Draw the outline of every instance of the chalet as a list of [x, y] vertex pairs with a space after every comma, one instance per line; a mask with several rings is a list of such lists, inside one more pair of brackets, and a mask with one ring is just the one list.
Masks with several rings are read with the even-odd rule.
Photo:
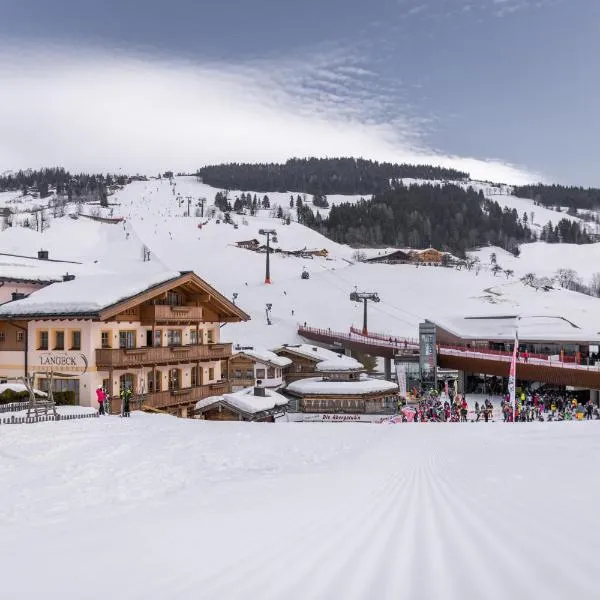
[[259, 241], [256, 239], [252, 239], [250, 240], [240, 241], [236, 243], [236, 247], [250, 250], [257, 251], [261, 245]]
[[289, 400], [275, 391], [258, 386], [241, 389], [236, 392], [213, 396], [201, 400], [196, 403], [195, 412], [195, 417], [206, 420], [229, 421], [253, 421], [274, 422], [275, 418], [285, 413]]
[[185, 417], [199, 399], [230, 391], [227, 376], [232, 344], [220, 343], [220, 324], [248, 320], [249, 316], [192, 272], [139, 272], [134, 274], [84, 276], [49, 285], [26, 298], [0, 305], [0, 377], [13, 378], [28, 374], [33, 377], [35, 387], [47, 392], [51, 373], [54, 391], [69, 392], [77, 405], [96, 406], [95, 388], [102, 386], [111, 397], [118, 397], [121, 390], [131, 389], [140, 406], [162, 410]]
[[241, 347], [237, 346], [229, 362], [229, 380], [234, 391], [250, 386], [255, 386], [259, 382], [265, 388], [277, 388], [283, 386], [283, 370], [292, 363], [291, 359], [276, 354], [267, 350], [260, 350], [253, 347]]
[[448, 261], [448, 259], [452, 256], [447, 253], [438, 250], [434, 248], [429, 248], [422, 250], [415, 250], [410, 252], [409, 254], [412, 260], [416, 262], [429, 264], [440, 265]]
[[349, 367], [347, 363], [338, 359], [333, 359], [318, 363], [315, 367], [320, 376], [299, 379], [288, 384], [285, 390], [286, 394], [297, 398], [297, 407], [299, 412], [310, 413], [330, 413], [387, 414], [395, 412], [398, 400], [398, 384], [384, 380], [370, 378], [364, 374], [364, 368], [359, 362], [357, 366]]
[[290, 345], [286, 344], [272, 350], [277, 355], [288, 359], [292, 362], [286, 367], [285, 374], [285, 379], [287, 383], [300, 379], [313, 377], [320, 374], [317, 369], [317, 365], [322, 362], [335, 360], [339, 364], [343, 363], [348, 369], [362, 369], [362, 364], [352, 358], [321, 347], [304, 344]]
[[408, 252], [401, 250], [396, 250], [389, 253], [376, 256], [365, 260], [364, 262], [369, 263], [399, 264], [406, 263], [410, 261], [411, 257]]

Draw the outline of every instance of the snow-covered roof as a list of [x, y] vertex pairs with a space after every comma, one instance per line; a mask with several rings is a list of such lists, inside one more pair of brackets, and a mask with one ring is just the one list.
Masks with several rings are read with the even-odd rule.
[[25, 299], [10, 302], [0, 306], [0, 316], [15, 316], [69, 314], [94, 314], [125, 299], [129, 298], [170, 280], [180, 277], [180, 273], [175, 271], [150, 272], [141, 270], [134, 273], [105, 274], [76, 277], [74, 280], [55, 283], [35, 292]]
[[370, 393], [385, 392], [394, 392], [398, 390], [397, 384], [386, 380], [375, 379], [362, 375], [358, 381], [333, 381], [323, 380], [321, 377], [300, 379], [289, 384], [285, 389], [289, 392], [303, 396], [308, 395], [361, 395]]
[[279, 356], [270, 350], [251, 348], [252, 349], [245, 348], [240, 350], [233, 355], [242, 354], [249, 356], [259, 362], [266, 363], [280, 367], [284, 367], [289, 365], [293, 362], [288, 358]]
[[466, 340], [514, 340], [516, 327], [520, 341], [575, 342], [583, 342], [598, 343], [600, 339], [600, 333], [582, 328], [572, 321], [560, 316], [522, 316], [509, 315], [503, 316], [451, 317], [431, 320], [437, 325], [452, 334]]
[[363, 365], [354, 359], [351, 359], [357, 364], [350, 366], [346, 356], [333, 358], [317, 363], [316, 370], [322, 372], [354, 371], [359, 371], [363, 369]]
[[42, 282], [62, 281], [62, 276], [68, 273], [76, 275], [85, 271], [86, 267], [78, 264], [69, 262], [47, 261], [38, 259], [34, 257], [30, 257], [0, 253], [0, 278], [13, 281]]
[[274, 349], [274, 352], [279, 352], [286, 351], [318, 362], [329, 361], [336, 361], [338, 368], [351, 369], [362, 369], [363, 365], [353, 358], [340, 353], [339, 354], [330, 350], [309, 344], [300, 344], [296, 345], [285, 345]]
[[270, 389], [265, 389], [265, 396], [258, 396], [254, 395], [254, 387], [248, 387], [236, 392], [224, 394], [220, 396], [214, 396], [203, 399], [196, 403], [196, 410], [200, 410], [218, 402], [224, 402], [242, 412], [253, 414], [273, 409], [278, 406], [283, 406], [288, 404], [288, 399], [282, 395]]

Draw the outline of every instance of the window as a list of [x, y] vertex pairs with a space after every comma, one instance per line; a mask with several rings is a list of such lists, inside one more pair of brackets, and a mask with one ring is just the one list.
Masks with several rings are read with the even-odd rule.
[[242, 373], [241, 369], [238, 368], [234, 370], [234, 377], [239, 379], [242, 378]]
[[267, 371], [267, 376], [270, 380], [271, 379], [275, 377], [275, 369], [271, 367], [269, 367]]
[[256, 375], [257, 379], [264, 379], [265, 377], [265, 369], [263, 368], [256, 370]]
[[38, 332], [38, 350], [48, 350], [49, 348], [49, 333], [47, 330], [43, 330]]
[[155, 330], [154, 335], [154, 344], [153, 342], [154, 347], [158, 347], [162, 346], [162, 330], [158, 329], [159, 330]]
[[17, 342], [21, 343], [22, 342], [24, 341], [24, 336], [25, 332], [23, 331], [17, 331], [16, 338]]
[[119, 348], [123, 349], [130, 348], [136, 348], [136, 340], [135, 331], [119, 331]]
[[5, 341], [5, 333], [4, 331], [0, 331], [0, 343], [6, 342]]
[[148, 386], [148, 393], [158, 392], [162, 391], [161, 390], [161, 383], [162, 375], [160, 371], [150, 371], [147, 376]]
[[102, 331], [101, 334], [101, 348], [106, 349], [112, 348], [111, 347], [111, 332], [109, 331]]
[[210, 330], [207, 330], [207, 340], [209, 344], [212, 343], [214, 343], [214, 333], [212, 329], [208, 329]]
[[167, 332], [167, 340], [168, 346], [178, 346], [182, 345], [182, 334], [181, 330], [177, 329], [178, 330], [172, 330], [170, 328]]
[[181, 295], [178, 293], [173, 291], [169, 291], [168, 293], [167, 291], [167, 304], [172, 306], [176, 306], [181, 305]]
[[198, 331], [195, 329], [191, 329], [190, 332], [190, 344], [195, 345], [199, 344], [198, 343]]
[[215, 372], [214, 368], [210, 367], [209, 370], [208, 377], [209, 381], [213, 381], [215, 378]]
[[191, 382], [191, 386], [194, 387], [198, 385], [198, 379], [197, 374], [198, 370], [196, 366], [195, 366], [191, 368], [190, 378]]
[[65, 348], [65, 334], [63, 330], [57, 330], [55, 333], [55, 340], [54, 349], [57, 350], [64, 350]]
[[181, 385], [181, 373], [180, 369], [169, 369], [169, 375], [168, 386], [169, 390], [176, 390], [180, 389]]
[[81, 332], [78, 330], [71, 332], [71, 345], [70, 349], [73, 350], [81, 350]]

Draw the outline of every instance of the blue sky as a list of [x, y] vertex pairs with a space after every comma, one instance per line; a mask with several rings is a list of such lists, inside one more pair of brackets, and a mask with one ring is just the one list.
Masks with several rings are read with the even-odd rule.
[[600, 3], [594, 0], [310, 0], [294, 3], [272, 0], [169, 1], [115, 0], [3, 0], [0, 27], [0, 130], [0, 169], [61, 163], [69, 168], [153, 171], [161, 168], [190, 169], [205, 163], [226, 160], [280, 160], [293, 155], [351, 154], [387, 160], [423, 160], [460, 166], [480, 177], [518, 181], [537, 178], [584, 185], [600, 185], [596, 148], [600, 133], [600, 118], [596, 98], [600, 90]]

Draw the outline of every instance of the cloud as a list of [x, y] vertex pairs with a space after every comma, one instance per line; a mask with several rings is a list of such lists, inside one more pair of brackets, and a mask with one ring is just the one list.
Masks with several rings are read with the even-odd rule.
[[539, 175], [502, 162], [443, 155], [426, 147], [427, 118], [398, 108], [400, 91], [387, 88], [360, 61], [336, 52], [308, 57], [257, 61], [237, 65], [159, 60], [124, 53], [54, 47], [26, 50], [13, 47], [0, 50], [0, 170], [57, 165], [73, 170], [154, 173], [164, 169], [191, 170], [205, 164], [234, 161], [281, 161], [293, 156], [356, 156], [398, 162], [428, 162], [468, 170], [474, 177], [515, 183], [540, 179]]

